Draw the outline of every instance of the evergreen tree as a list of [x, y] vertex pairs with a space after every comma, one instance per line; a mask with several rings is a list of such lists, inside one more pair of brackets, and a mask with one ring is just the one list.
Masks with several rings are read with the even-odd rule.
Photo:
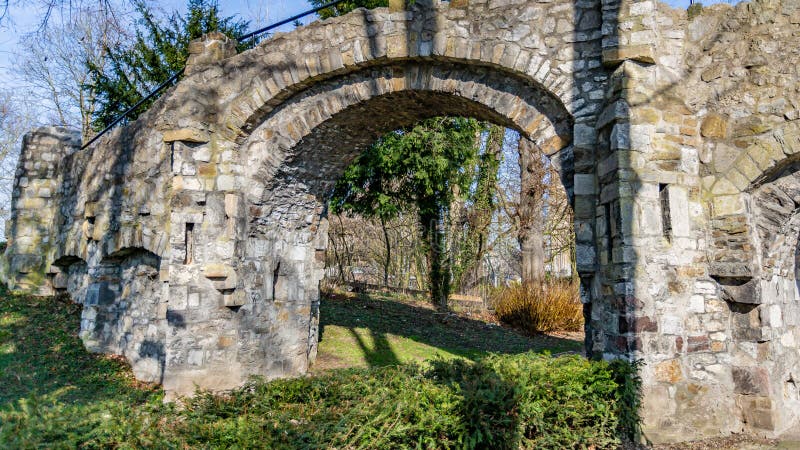
[[332, 212], [347, 211], [378, 218], [383, 222], [394, 217], [402, 210], [415, 209], [428, 261], [429, 287], [433, 303], [441, 309], [446, 309], [450, 290], [451, 267], [446, 249], [451, 207], [456, 200], [464, 200], [475, 188], [475, 171], [469, 169], [479, 164], [480, 141], [476, 138], [486, 127], [474, 119], [442, 117], [425, 120], [413, 127], [388, 133], [382, 137], [350, 165], [337, 183], [331, 202]]
[[[209, 32], [219, 31], [231, 37], [240, 36], [247, 28], [249, 22], [238, 20], [234, 17], [221, 17], [217, 0], [189, 0], [186, 14], [182, 16], [175, 12], [163, 22], [158, 19], [143, 0], [136, 0], [136, 9], [140, 17], [136, 23], [134, 43], [127, 47], [107, 49], [107, 63], [103, 69], [91, 62], [86, 62], [90, 75], [89, 85], [97, 92], [95, 111], [92, 124], [96, 131], [110, 124], [115, 118], [134, 105], [156, 87], [183, 68], [188, 57], [189, 42]], [[138, 113], [150, 106], [152, 101], [132, 113], [126, 120], [134, 120]]]
[[[389, 0], [350, 0], [329, 8], [324, 9], [319, 12], [319, 16], [324, 19], [345, 14], [357, 8], [362, 7], [369, 9], [388, 6]], [[310, 0], [311, 5], [315, 7], [319, 7], [331, 1], [332, 0]]]

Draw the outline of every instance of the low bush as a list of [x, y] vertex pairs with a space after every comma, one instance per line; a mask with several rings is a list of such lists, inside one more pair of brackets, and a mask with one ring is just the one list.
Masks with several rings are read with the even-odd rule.
[[478, 448], [507, 449], [617, 448], [624, 436], [636, 432], [638, 383], [633, 366], [625, 363], [592, 362], [576, 355], [557, 357], [526, 352], [518, 355], [493, 355], [474, 363], [465, 360], [435, 361], [428, 365], [402, 365], [375, 369], [339, 370], [324, 376], [266, 382], [257, 380], [224, 396], [201, 394], [180, 404], [160, 404], [158, 397], [144, 404], [126, 406], [117, 402], [87, 405], [44, 404], [30, 398], [0, 412], [0, 442], [3, 448], [217, 448], [324, 449]]
[[379, 368], [334, 370], [315, 377], [269, 381], [256, 380], [223, 396], [203, 393], [177, 403], [163, 403], [163, 391], [136, 383], [129, 369], [115, 359], [86, 353], [78, 337], [79, 307], [60, 300], [8, 295], [0, 286], [0, 443], [1, 449], [54, 448], [58, 449], [129, 448], [411, 449], [508, 449], [617, 448], [623, 438], [637, 433], [639, 384], [635, 366], [622, 362], [590, 361], [576, 355], [556, 357], [534, 353], [484, 356], [474, 362], [460, 359], [434, 360], [422, 365], [397, 365]]
[[540, 283], [524, 283], [501, 288], [494, 292], [491, 299], [495, 314], [499, 320], [510, 325], [521, 328], [531, 333], [559, 331], [581, 331], [584, 325], [583, 310], [579, 295], [579, 284], [574, 281], [551, 280]]

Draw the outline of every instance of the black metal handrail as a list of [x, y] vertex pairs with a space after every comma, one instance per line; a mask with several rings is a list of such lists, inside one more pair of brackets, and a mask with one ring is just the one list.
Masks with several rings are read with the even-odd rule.
[[[185, 70], [185, 68], [173, 74], [169, 79], [162, 83], [154, 90], [112, 121], [113, 122], [96, 135], [88, 142], [81, 147], [81, 150], [85, 149], [114, 127], [143, 104], [150, 100], [167, 87], [176, 81]], [[334, 0], [323, 5], [288, 18], [254, 31], [238, 37], [235, 39], [240, 43], [256, 37], [262, 34], [284, 25], [294, 22], [309, 15], [314, 14], [324, 9], [335, 6], [348, 0]]]

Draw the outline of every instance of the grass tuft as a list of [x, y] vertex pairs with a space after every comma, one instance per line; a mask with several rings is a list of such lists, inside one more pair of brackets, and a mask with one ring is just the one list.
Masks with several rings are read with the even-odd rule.
[[501, 288], [492, 294], [492, 303], [496, 315], [500, 321], [525, 330], [530, 333], [540, 333], [558, 331], [582, 331], [584, 326], [583, 309], [579, 295], [579, 283], [572, 281], [550, 280], [539, 284], [530, 283], [516, 284], [510, 287]]

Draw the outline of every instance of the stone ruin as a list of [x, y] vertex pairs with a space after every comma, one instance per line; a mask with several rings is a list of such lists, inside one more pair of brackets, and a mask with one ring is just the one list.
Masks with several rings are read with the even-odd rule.
[[748, 430], [772, 437], [800, 422], [800, 295], [798, 291], [798, 237], [800, 233], [800, 1], [764, 0], [712, 7], [693, 17], [652, 0], [417, 0], [413, 6], [354, 12], [278, 35], [238, 55], [233, 41], [215, 34], [193, 43], [185, 77], [136, 120], [80, 151], [80, 137], [64, 128], [42, 128], [26, 135], [16, 176], [2, 274], [11, 289], [42, 295], [66, 292], [83, 305], [80, 336], [90, 351], [124, 355], [139, 380], [162, 383], [169, 396], [192, 394], [196, 387], [220, 391], [240, 386], [251, 374], [271, 378], [303, 375], [315, 358], [318, 335], [319, 289], [326, 246], [325, 196], [347, 164], [380, 134], [434, 115], [466, 115], [516, 129], [552, 159], [574, 203], [578, 269], [582, 280], [588, 352], [592, 357], [642, 360], [644, 434], [654, 442], [694, 439]]

